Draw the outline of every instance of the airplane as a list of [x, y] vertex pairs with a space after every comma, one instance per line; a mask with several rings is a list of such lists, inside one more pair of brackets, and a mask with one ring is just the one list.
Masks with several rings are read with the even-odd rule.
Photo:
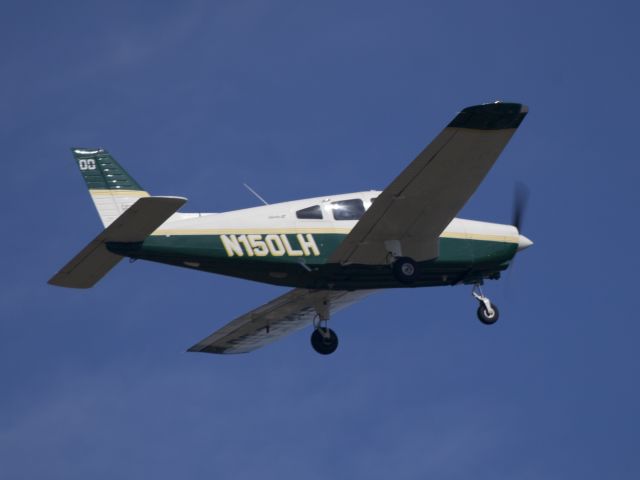
[[175, 196], [151, 196], [127, 173], [106, 149], [80, 147], [71, 149], [105, 229], [47, 282], [52, 285], [73, 288], [91, 288], [123, 258], [139, 259], [294, 288], [286, 293], [232, 321], [191, 347], [188, 351], [220, 354], [247, 353], [298, 330], [312, 325], [311, 344], [315, 351], [326, 356], [338, 348], [338, 336], [327, 324], [334, 313], [380, 289], [394, 288], [469, 285], [478, 304], [477, 317], [487, 326], [498, 321], [499, 310], [480, 289], [486, 279], [497, 279], [518, 253], [534, 243], [520, 232], [523, 205], [517, 205], [513, 225], [468, 220], [455, 217], [478, 187], [528, 112], [528, 107], [518, 103], [497, 102], [466, 107], [442, 131], [383, 191], [367, 191], [298, 200], [220, 213], [178, 213], [188, 199]]

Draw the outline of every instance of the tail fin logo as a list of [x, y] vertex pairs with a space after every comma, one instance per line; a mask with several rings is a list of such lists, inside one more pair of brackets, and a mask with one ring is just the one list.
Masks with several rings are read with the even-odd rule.
[[84, 171], [87, 170], [95, 170], [96, 168], [96, 164], [94, 159], [79, 159], [78, 162], [80, 170]]

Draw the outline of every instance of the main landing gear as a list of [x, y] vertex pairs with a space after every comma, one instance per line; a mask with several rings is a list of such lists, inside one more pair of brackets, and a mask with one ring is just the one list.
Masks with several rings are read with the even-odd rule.
[[496, 305], [491, 303], [488, 297], [484, 296], [480, 284], [475, 284], [472, 291], [472, 295], [479, 301], [479, 305], [477, 312], [478, 319], [485, 325], [491, 325], [498, 321], [499, 315], [499, 311]]
[[417, 266], [414, 260], [408, 257], [396, 257], [393, 261], [391, 265], [392, 271], [396, 279], [402, 283], [409, 284], [413, 283], [416, 279], [417, 273]]
[[316, 352], [323, 355], [327, 355], [332, 353], [338, 348], [338, 337], [334, 331], [327, 327], [317, 327], [311, 335], [311, 342], [312, 346]]
[[338, 348], [338, 338], [335, 332], [331, 329], [327, 327], [327, 320], [321, 320], [318, 316], [317, 319], [314, 323], [315, 328], [311, 336], [311, 345], [316, 352], [323, 355], [327, 355], [332, 353]]
[[330, 309], [327, 300], [325, 300], [316, 305], [316, 310], [317, 314], [313, 322], [314, 330], [311, 336], [311, 345], [316, 352], [323, 355], [328, 355], [334, 352], [338, 346], [338, 338], [335, 332], [326, 326], [330, 316]]

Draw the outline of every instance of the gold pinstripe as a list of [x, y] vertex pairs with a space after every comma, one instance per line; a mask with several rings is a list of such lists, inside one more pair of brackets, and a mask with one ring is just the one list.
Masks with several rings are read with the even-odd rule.
[[150, 196], [148, 192], [144, 191], [137, 190], [103, 189], [88, 189], [92, 197], [142, 197], [146, 197]]
[[[152, 233], [153, 236], [205, 235], [242, 234], [295, 234], [299, 233], [332, 234], [347, 234], [352, 230], [348, 228], [293, 228], [226, 228], [204, 229], [160, 229]], [[514, 236], [450, 232], [443, 232], [439, 238], [468, 239], [473, 240], [490, 241], [504, 243], [518, 243], [518, 237]]]
[[482, 234], [468, 233], [450, 232], [443, 232], [440, 236], [440, 238], [470, 239], [475, 240], [491, 241], [505, 243], [519, 243], [519, 240], [517, 236], [506, 236], [502, 235]]
[[295, 228], [297, 227], [284, 228], [225, 228], [203, 229], [163, 229], [157, 230], [151, 235], [210, 235], [233, 234], [287, 234], [306, 233], [329, 234], [347, 234], [352, 230], [348, 228]]

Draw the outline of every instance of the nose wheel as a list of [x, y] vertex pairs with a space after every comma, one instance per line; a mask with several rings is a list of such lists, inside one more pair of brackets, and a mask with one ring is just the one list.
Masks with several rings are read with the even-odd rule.
[[491, 325], [498, 321], [499, 315], [499, 311], [496, 305], [491, 303], [488, 297], [484, 295], [479, 284], [473, 286], [472, 295], [479, 301], [479, 305], [477, 312], [478, 319], [485, 325]]

